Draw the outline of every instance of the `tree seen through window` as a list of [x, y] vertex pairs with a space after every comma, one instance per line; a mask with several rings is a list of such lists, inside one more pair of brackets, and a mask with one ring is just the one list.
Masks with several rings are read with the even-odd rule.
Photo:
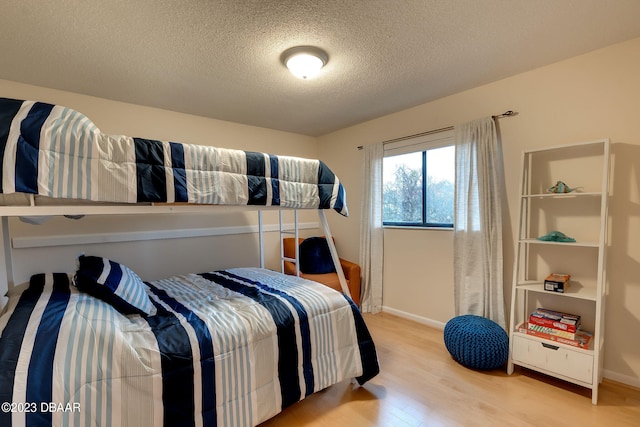
[[453, 145], [428, 150], [385, 157], [383, 165], [383, 221], [385, 225], [399, 225], [445, 227], [453, 227], [454, 205], [455, 153]]

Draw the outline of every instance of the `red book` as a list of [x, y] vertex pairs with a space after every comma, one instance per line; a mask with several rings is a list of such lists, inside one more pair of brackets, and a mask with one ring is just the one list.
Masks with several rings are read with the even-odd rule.
[[580, 316], [571, 314], [549, 310], [542, 308], [537, 308], [529, 317], [529, 322], [538, 325], [575, 333], [579, 329], [581, 322]]
[[576, 333], [576, 339], [569, 339], [553, 335], [546, 334], [541, 332], [529, 329], [528, 328], [527, 321], [518, 326], [518, 332], [556, 342], [568, 345], [585, 349], [589, 349], [592, 338], [592, 334], [589, 332], [578, 330]]

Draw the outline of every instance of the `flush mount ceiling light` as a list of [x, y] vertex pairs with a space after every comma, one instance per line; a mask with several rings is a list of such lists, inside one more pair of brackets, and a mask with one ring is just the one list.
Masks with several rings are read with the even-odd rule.
[[319, 48], [311, 46], [297, 46], [286, 50], [282, 53], [281, 58], [282, 62], [294, 76], [304, 79], [309, 79], [314, 77], [328, 61], [328, 56], [326, 52]]

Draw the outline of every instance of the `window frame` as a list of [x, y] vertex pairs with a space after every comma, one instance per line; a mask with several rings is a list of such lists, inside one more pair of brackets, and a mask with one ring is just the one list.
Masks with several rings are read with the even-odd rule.
[[[432, 223], [426, 221], [427, 209], [427, 151], [450, 146], [455, 147], [452, 129], [426, 133], [415, 137], [405, 138], [384, 144], [383, 169], [384, 171], [384, 158], [391, 157], [403, 154], [416, 153], [421, 153], [422, 161], [422, 222], [407, 222], [385, 221], [383, 212], [383, 228], [401, 228], [424, 229], [453, 230], [455, 226], [454, 222], [450, 223]], [[454, 173], [454, 190], [455, 188], [455, 171]], [[383, 196], [383, 205], [384, 203], [384, 194]]]

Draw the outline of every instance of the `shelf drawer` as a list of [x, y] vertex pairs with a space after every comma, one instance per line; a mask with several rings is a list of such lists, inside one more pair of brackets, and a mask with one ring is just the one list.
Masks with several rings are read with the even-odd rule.
[[542, 342], [522, 335], [514, 334], [513, 339], [513, 358], [514, 362], [521, 362], [524, 364], [539, 368], [546, 371], [589, 384], [593, 383], [593, 355], [578, 351], [574, 351], [564, 347], [555, 345], [551, 342]]

